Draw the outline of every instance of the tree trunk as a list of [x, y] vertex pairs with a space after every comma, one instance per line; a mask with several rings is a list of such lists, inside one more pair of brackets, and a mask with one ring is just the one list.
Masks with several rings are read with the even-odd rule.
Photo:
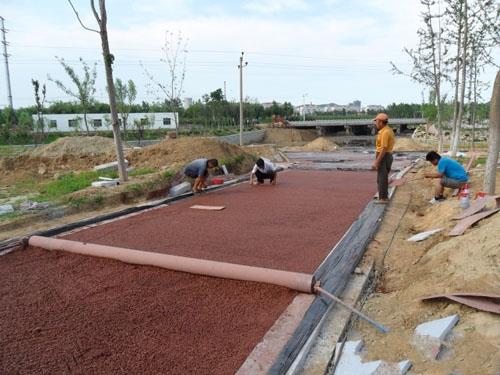
[[457, 149], [454, 150], [453, 147], [457, 125], [459, 106], [458, 102], [460, 78], [460, 66], [461, 44], [462, 30], [463, 14], [461, 9], [459, 15], [457, 33], [458, 33], [457, 48], [456, 62], [455, 71], [455, 85], [454, 108], [453, 120], [452, 135], [450, 141], [450, 147], [451, 155], [455, 157]]
[[467, 60], [468, 38], [468, 24], [467, 15], [468, 7], [467, 0], [464, 0], [464, 7], [462, 19], [464, 23], [463, 25], [464, 29], [463, 36], [462, 59], [461, 74], [462, 75], [461, 82], [461, 89], [460, 96], [459, 107], [456, 126], [453, 142], [452, 149], [452, 156], [456, 156], [456, 153], [458, 150], [460, 142], [460, 132], [462, 123], [464, 108], [465, 91], [466, 83]]
[[488, 150], [488, 155], [484, 180], [484, 191], [491, 195], [495, 194], [496, 175], [499, 151], [500, 151], [500, 70], [497, 72], [490, 103], [489, 127]]
[[88, 136], [90, 136], [90, 133], [88, 125], [87, 116], [87, 111], [85, 107], [83, 112], [84, 120], [84, 124], [86, 129], [87, 135]]
[[113, 61], [113, 57], [110, 52], [107, 31], [107, 17], [105, 5], [105, 0], [99, 0], [101, 18], [99, 22], [105, 70], [106, 74], [107, 85], [110, 107], [112, 124], [113, 128], [113, 133], [117, 158], [120, 181], [124, 182], [128, 180], [127, 171], [125, 163], [120, 130], [116, 100], [116, 95], [113, 77], [112, 65]]

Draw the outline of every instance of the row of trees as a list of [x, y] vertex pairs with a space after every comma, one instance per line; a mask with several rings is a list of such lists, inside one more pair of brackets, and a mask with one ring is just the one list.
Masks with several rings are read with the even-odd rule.
[[488, 65], [497, 66], [493, 59], [493, 50], [500, 44], [499, 29], [499, 9], [495, 1], [487, 0], [420, 0], [423, 9], [421, 13], [423, 24], [417, 33], [419, 38], [417, 46], [413, 48], [406, 47], [404, 51], [410, 59], [412, 66], [411, 71], [406, 72], [391, 62], [393, 73], [406, 75], [429, 88], [433, 94], [433, 103], [436, 107], [436, 120], [439, 133], [439, 151], [443, 149], [442, 123], [443, 119], [443, 105], [449, 93], [445, 91], [447, 87], [451, 88], [453, 97], [452, 140], [451, 149], [452, 155], [456, 155], [459, 143], [461, 126], [465, 115], [474, 128], [478, 118], [478, 104], [487, 85], [480, 80], [480, 75]]

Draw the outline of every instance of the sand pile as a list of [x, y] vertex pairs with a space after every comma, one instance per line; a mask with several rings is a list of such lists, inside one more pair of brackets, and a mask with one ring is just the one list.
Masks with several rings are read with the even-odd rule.
[[396, 137], [396, 143], [395, 141], [394, 151], [427, 151], [432, 149], [432, 146], [422, 144], [410, 138]]
[[130, 152], [127, 157], [132, 166], [137, 167], [144, 166], [158, 168], [168, 168], [179, 169], [188, 162], [198, 158], [217, 158], [220, 163], [224, 163], [233, 167], [233, 173], [241, 173], [249, 171], [252, 167], [254, 163], [254, 159], [252, 155], [238, 146], [208, 138], [197, 138], [185, 137], [177, 139], [167, 140], [160, 143]]
[[55, 141], [47, 145], [41, 146], [29, 151], [24, 152], [32, 157], [60, 157], [65, 155], [72, 156], [92, 156], [106, 154], [111, 154], [115, 152], [114, 142], [113, 138], [109, 138], [97, 136], [81, 136], [77, 137], [65, 137], [59, 138]]
[[334, 142], [327, 138], [323, 137], [319, 137], [313, 141], [303, 146], [303, 149], [307, 151], [320, 152], [327, 152], [334, 151], [338, 149], [338, 147]]
[[265, 132], [265, 137], [262, 143], [268, 143], [275, 144], [280, 146], [284, 146], [289, 145], [295, 143], [311, 142], [317, 137], [316, 130], [304, 129], [278, 128], [267, 128]]

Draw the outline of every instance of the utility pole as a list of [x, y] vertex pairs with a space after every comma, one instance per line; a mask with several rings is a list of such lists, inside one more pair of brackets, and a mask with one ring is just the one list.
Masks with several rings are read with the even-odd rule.
[[301, 95], [303, 96], [303, 121], [305, 121], [306, 109], [305, 101], [305, 97], [308, 95], [306, 94]]
[[4, 53], [3, 52], [5, 63], [6, 73], [7, 89], [9, 105], [10, 108], [13, 109], [12, 93], [11, 91], [10, 76], [8, 62], [7, 44], [6, 37], [6, 31], [4, 25], [4, 18], [0, 16], [1, 24], [1, 30], [3, 35], [3, 39], [2, 41]]
[[243, 60], [244, 52], [241, 52], [240, 61], [240, 65], [239, 63], [238, 67], [240, 71], [240, 123], [240, 146], [243, 146], [243, 67], [247, 66], [249, 62], [245, 62], [245, 64], [243, 64]]
[[224, 100], [227, 101], [226, 90], [226, 81], [224, 81], [224, 90], [223, 94], [224, 96]]

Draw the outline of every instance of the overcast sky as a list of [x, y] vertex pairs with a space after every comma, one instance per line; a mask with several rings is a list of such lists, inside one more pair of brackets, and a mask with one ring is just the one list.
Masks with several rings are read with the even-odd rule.
[[[363, 104], [389, 104], [393, 102], [421, 102], [423, 88], [404, 77], [391, 75], [389, 61], [394, 61], [404, 68], [409, 65], [401, 49], [416, 45], [416, 31], [421, 22], [419, 18], [420, 5], [418, 0], [254, 0], [246, 1], [224, 0], [155, 0], [139, 1], [107, 0], [108, 26], [111, 51], [115, 55], [114, 78], [133, 79], [138, 89], [138, 102], [155, 100], [158, 96], [147, 89], [147, 80], [141, 62], [160, 81], [167, 82], [168, 70], [161, 60], [166, 30], [182, 33], [189, 41], [183, 97], [198, 99], [204, 94], [223, 87], [226, 80], [228, 100], [239, 99], [239, 75], [237, 67], [241, 51], [245, 51], [244, 95], [261, 102], [288, 101], [299, 106], [305, 97], [306, 102], [346, 104], [359, 99]], [[99, 35], [82, 29], [67, 2], [63, 0], [0, 0], [0, 14], [6, 22], [13, 99], [15, 107], [32, 105], [34, 101], [31, 83], [32, 78], [46, 83], [48, 101], [70, 99], [47, 79], [47, 75], [69, 82], [55, 56], [63, 57], [81, 74], [80, 57], [89, 62], [98, 61], [97, 100], [107, 101]], [[87, 26], [97, 28], [88, 0], [73, 0]], [[4, 66], [0, 70], [0, 107], [8, 104]], [[494, 70], [488, 70], [484, 78], [491, 81], [494, 77]]]

